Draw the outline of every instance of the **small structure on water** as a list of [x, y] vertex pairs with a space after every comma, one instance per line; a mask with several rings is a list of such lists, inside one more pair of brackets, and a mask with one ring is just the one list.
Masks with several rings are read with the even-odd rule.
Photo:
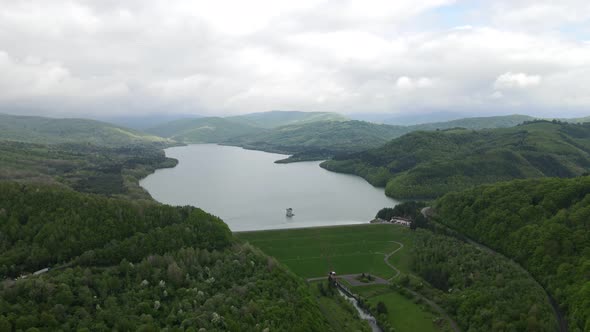
[[294, 216], [293, 209], [291, 208], [287, 208], [286, 211], [286, 216], [288, 217], [292, 217]]

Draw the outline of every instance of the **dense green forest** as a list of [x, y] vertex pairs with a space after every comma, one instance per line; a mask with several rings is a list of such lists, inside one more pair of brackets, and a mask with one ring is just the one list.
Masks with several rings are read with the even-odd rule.
[[427, 132], [414, 132], [393, 140], [382, 147], [357, 153], [340, 155], [331, 160], [324, 162], [321, 166], [329, 170], [360, 175], [376, 186], [385, 186], [387, 195], [398, 198], [429, 198], [439, 196], [450, 191], [459, 190], [479, 184], [522, 178], [533, 178], [549, 176], [570, 177], [585, 173], [590, 165], [590, 124], [573, 124], [544, 121], [535, 121], [511, 128], [493, 129], [477, 131], [461, 129]]
[[159, 143], [162, 144], [171, 144], [169, 140], [130, 129], [117, 126], [103, 122], [85, 119], [60, 119], [30, 116], [23, 116], [0, 114], [0, 140], [7, 140], [23, 142], [44, 144], [85, 143], [101, 146], [115, 147], [131, 145]]
[[285, 126], [266, 131], [237, 136], [221, 143], [240, 146], [247, 148], [295, 155], [282, 162], [292, 162], [306, 160], [317, 160], [328, 159], [338, 154], [358, 152], [378, 147], [393, 139], [414, 131], [425, 131], [461, 127], [471, 129], [498, 128], [515, 126], [533, 117], [515, 115], [481, 118], [470, 118], [450, 121], [407, 126], [379, 124], [361, 121], [339, 121], [307, 123]]
[[159, 143], [110, 147], [73, 143], [48, 145], [0, 140], [0, 180], [10, 180], [61, 184], [79, 191], [132, 198], [149, 199], [149, 194], [139, 186], [139, 180], [151, 173], [156, 169], [176, 166], [177, 160], [166, 158]]
[[579, 177], [572, 179], [545, 179], [523, 180], [481, 186], [460, 192], [447, 194], [436, 202], [437, 220], [515, 260], [528, 270], [551, 294], [566, 314], [571, 331], [590, 331], [590, 177]]
[[217, 218], [193, 207], [171, 207], [149, 202], [131, 201], [75, 192], [61, 187], [0, 182], [0, 248], [3, 253], [0, 265], [1, 274], [12, 276], [45, 267], [53, 267], [49, 272], [16, 280], [5, 279], [0, 286], [0, 330], [26, 330], [34, 327], [44, 330], [151, 330], [164, 327], [180, 330], [237, 331], [290, 330], [307, 331], [328, 329], [307, 286], [275, 261], [249, 246], [237, 243], [224, 223]]
[[412, 271], [428, 282], [433, 288], [424, 287], [420, 282], [406, 276], [398, 280], [401, 285], [410, 287], [439, 303], [459, 324], [464, 331], [554, 331], [557, 327], [555, 316], [543, 289], [524, 271], [505, 258], [483, 250], [448, 236], [437, 234], [424, 230], [416, 230], [410, 264]]

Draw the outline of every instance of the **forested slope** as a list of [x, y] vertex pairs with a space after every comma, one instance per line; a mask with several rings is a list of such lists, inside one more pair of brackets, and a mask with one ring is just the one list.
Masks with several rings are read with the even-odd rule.
[[428, 282], [434, 289], [423, 287], [418, 281], [411, 281], [406, 277], [397, 281], [407, 285], [429, 298], [437, 301], [458, 323], [464, 331], [555, 331], [557, 327], [556, 317], [543, 289], [524, 271], [504, 257], [480, 249], [472, 245], [451, 237], [420, 229], [416, 231], [411, 256], [411, 270]]
[[132, 330], [171, 327], [182, 329], [216, 331], [227, 330], [254, 331], [271, 330], [318, 331], [326, 329], [325, 323], [306, 285], [272, 259], [249, 246], [237, 243], [224, 223], [217, 218], [193, 207], [171, 207], [149, 202], [134, 202], [81, 193], [53, 186], [0, 182], [0, 249], [3, 253], [0, 262], [0, 274], [12, 276], [46, 267], [55, 268], [46, 273], [17, 280], [5, 279], [0, 285], [0, 330], [25, 330], [35, 327], [45, 330]]
[[158, 143], [163, 145], [170, 144], [169, 140], [130, 129], [117, 126], [108, 123], [85, 119], [60, 119], [31, 116], [18, 116], [14, 115], [0, 114], [0, 140], [7, 140], [32, 143], [51, 144], [78, 143], [85, 143], [94, 145], [114, 147], [131, 145], [132, 144], [147, 144]]
[[156, 135], [173, 139], [180, 142], [191, 143], [218, 143], [234, 137], [259, 132], [264, 129], [252, 126], [244, 123], [234, 122], [224, 118], [216, 117], [204, 117], [206, 118], [188, 119], [183, 119], [163, 124], [147, 130], [149, 132]]
[[571, 179], [547, 179], [521, 180], [482, 186], [460, 192], [447, 194], [436, 202], [437, 220], [470, 237], [514, 259], [531, 272], [556, 300], [566, 314], [571, 331], [590, 331], [590, 177], [579, 177]]
[[380, 146], [391, 139], [399, 136], [406, 132], [405, 127], [375, 124], [361, 121], [327, 121], [285, 126], [266, 131], [237, 137], [224, 141], [223, 144], [237, 145], [245, 148], [289, 154], [295, 154], [295, 159], [317, 159], [328, 158], [336, 154], [346, 152], [356, 152]]
[[549, 176], [570, 177], [583, 174], [590, 169], [590, 124], [573, 124], [543, 121], [535, 121], [511, 128], [495, 129], [476, 131], [459, 129], [429, 132], [414, 132], [393, 140], [382, 147], [358, 153], [340, 155], [329, 161], [323, 163], [322, 167], [334, 171], [360, 175], [376, 186], [385, 186], [387, 195], [398, 198], [429, 198], [439, 196], [450, 191], [459, 190], [476, 185], [520, 178], [532, 178]]
[[137, 199], [150, 199], [150, 195], [145, 190], [139, 186], [139, 180], [157, 169], [176, 166], [177, 160], [167, 158], [159, 145], [148, 144], [111, 147], [100, 146], [88, 144], [53, 144], [47, 145], [0, 140], [0, 180], [11, 180], [25, 182], [37, 182], [59, 184], [67, 186], [79, 191], [93, 193]]

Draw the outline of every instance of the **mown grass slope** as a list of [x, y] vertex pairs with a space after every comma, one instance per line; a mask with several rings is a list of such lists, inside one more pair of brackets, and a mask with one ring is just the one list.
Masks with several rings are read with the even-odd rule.
[[[267, 231], [237, 233], [238, 238], [242, 239], [256, 246], [286, 265], [295, 273], [306, 278], [327, 276], [330, 271], [335, 271], [339, 274], [370, 273], [386, 278], [393, 276], [395, 272], [384, 263], [384, 255], [397, 249], [400, 245], [394, 242], [409, 243], [411, 234], [409, 230], [399, 228], [388, 225], [363, 225], [361, 226], [346, 226], [338, 227]], [[399, 256], [407, 255], [408, 251], [402, 251]]]

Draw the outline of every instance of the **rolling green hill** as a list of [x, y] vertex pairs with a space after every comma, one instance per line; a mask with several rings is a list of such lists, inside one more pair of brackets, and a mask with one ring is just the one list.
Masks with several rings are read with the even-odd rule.
[[454, 190], [460, 190], [475, 185], [519, 178], [530, 178], [550, 176], [569, 177], [583, 174], [590, 169], [590, 124], [573, 124], [543, 121], [535, 121], [517, 127], [476, 131], [462, 129], [428, 132], [414, 132], [393, 140], [382, 147], [358, 153], [337, 156], [332, 160], [324, 162], [321, 166], [329, 170], [360, 175], [376, 186], [385, 186], [387, 195], [398, 198], [432, 198]]
[[312, 112], [290, 111], [272, 111], [266, 112], [254, 113], [243, 115], [227, 117], [226, 119], [234, 122], [262, 128], [273, 128], [290, 125], [299, 125], [309, 123], [327, 121], [344, 121], [349, 120], [344, 116], [338, 113], [324, 112]]
[[[58, 187], [0, 182], [0, 277], [0, 331], [71, 331], [152, 331], [163, 329], [196, 331], [200, 329], [213, 331], [331, 331], [305, 283], [272, 259], [253, 247], [235, 240], [227, 226], [218, 218], [192, 207], [172, 207], [149, 202], [135, 202], [79, 193]], [[29, 273], [50, 266], [49, 272], [34, 275]], [[15, 280], [8, 278], [22, 274], [27, 276]]]
[[157, 169], [176, 166], [177, 161], [166, 156], [159, 146], [142, 145], [115, 147], [108, 147], [85, 144], [53, 144], [49, 145], [0, 140], [0, 180], [9, 180], [29, 183], [34, 182], [60, 184], [84, 192], [137, 199], [151, 199], [149, 193], [139, 186], [139, 180], [143, 178]]
[[190, 143], [218, 143], [234, 137], [258, 132], [264, 129], [245, 124], [234, 122], [224, 118], [214, 117], [207, 117], [203, 118], [177, 120], [147, 130], [147, 132], [157, 135], [170, 138], [181, 142]]
[[408, 126], [401, 126], [381, 124], [354, 120], [350, 121], [337, 121], [306, 123], [295, 125], [284, 126], [261, 132], [239, 136], [226, 140], [224, 144], [240, 146], [245, 148], [289, 154], [295, 155], [280, 162], [286, 162], [327, 159], [335, 155], [343, 153], [359, 152], [363, 150], [379, 147], [392, 139], [414, 131], [445, 129], [461, 127], [469, 129], [499, 128], [515, 126], [527, 120], [534, 118], [526, 116], [514, 115], [493, 117], [469, 118], [451, 121]]
[[0, 140], [7, 140], [34, 143], [51, 144], [74, 143], [88, 143], [103, 146], [118, 146], [138, 144], [170, 144], [169, 140], [156, 136], [98, 121], [82, 119], [59, 119], [31, 116], [21, 116], [0, 114]]
[[386, 125], [354, 120], [349, 121], [344, 117], [336, 113], [294, 112], [273, 111], [223, 118], [206, 118], [177, 120], [148, 130], [150, 133], [188, 143], [218, 143], [239, 146], [246, 148], [295, 155], [282, 161], [286, 162], [327, 159], [337, 154], [355, 152], [378, 147], [392, 139], [414, 131], [444, 129], [462, 127], [470, 129], [496, 128], [513, 126], [534, 118], [519, 115], [462, 119], [453, 121], [409, 126]]
[[335, 113], [307, 112], [293, 112], [273, 111], [271, 112], [254, 113], [244, 115], [221, 118], [222, 117], [209, 117], [193, 119], [183, 119], [170, 122], [161, 125], [147, 130], [149, 132], [159, 136], [168, 137], [182, 142], [191, 143], [223, 143], [241, 136], [250, 135], [255, 136], [268, 131], [272, 128], [281, 126], [306, 124], [320, 122], [342, 121], [347, 119], [340, 115]]
[[327, 122], [318, 122], [295, 125], [285, 126], [253, 134], [242, 136], [227, 140], [224, 144], [236, 145], [252, 149], [296, 155], [289, 160], [314, 159], [320, 159], [330, 157], [337, 153], [359, 151], [382, 145], [391, 139], [402, 135], [405, 131], [404, 127], [375, 124], [361, 121], [331, 121]]
[[479, 130], [483, 129], [504, 128], [516, 126], [526, 121], [531, 121], [535, 119], [534, 117], [523, 115], [509, 115], [507, 116], [501, 116], [479, 117], [465, 118], [443, 122], [428, 123], [408, 126], [412, 131], [425, 130], [447, 129], [454, 128], [461, 128]]
[[465, 235], [496, 250], [520, 263], [524, 267], [549, 291], [566, 315], [570, 331], [590, 331], [590, 176], [568, 179], [540, 179], [520, 180], [480, 186], [468, 190], [446, 194], [435, 203], [436, 219]]

